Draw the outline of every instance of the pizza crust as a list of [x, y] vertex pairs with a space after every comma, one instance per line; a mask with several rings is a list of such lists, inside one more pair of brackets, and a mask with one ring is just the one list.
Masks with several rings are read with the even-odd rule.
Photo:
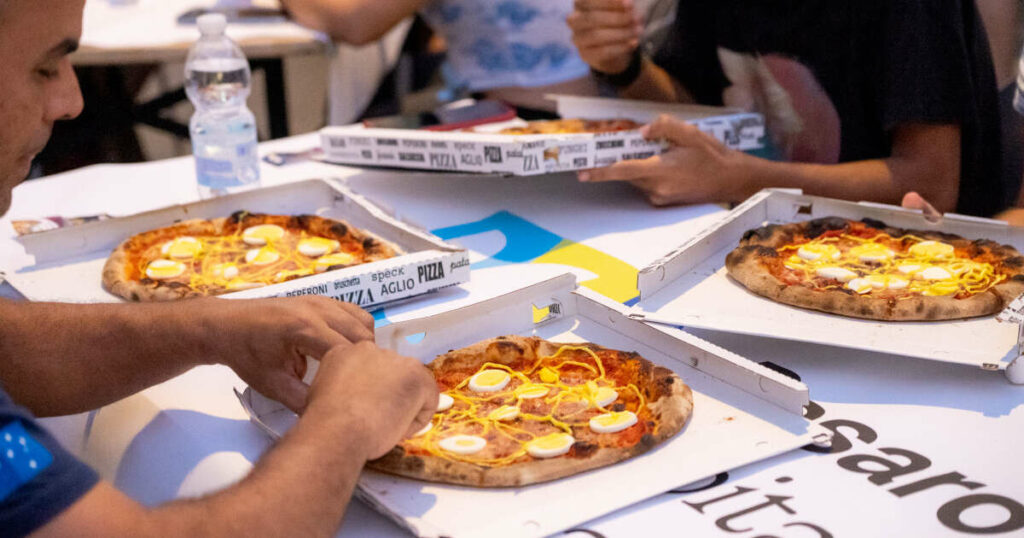
[[986, 240], [971, 241], [952, 234], [930, 231], [906, 230], [890, 227], [881, 222], [865, 219], [865, 223], [894, 237], [911, 234], [927, 239], [946, 242], [960, 248], [984, 249], [1001, 259], [1004, 272], [1008, 269], [1014, 274], [985, 292], [962, 299], [946, 296], [917, 296], [899, 300], [859, 295], [849, 290], [815, 290], [802, 286], [791, 286], [777, 279], [759, 260], [778, 256], [776, 249], [789, 243], [798, 235], [815, 238], [825, 231], [839, 229], [847, 225], [847, 219], [831, 217], [787, 225], [769, 225], [746, 232], [738, 247], [728, 254], [725, 264], [729, 275], [752, 292], [784, 304], [857, 318], [887, 321], [930, 321], [959, 319], [991, 315], [999, 312], [1011, 301], [1024, 291], [1024, 259], [1013, 247]]
[[[585, 450], [585, 455], [539, 459], [493, 467], [458, 461], [453, 461], [430, 455], [407, 454], [401, 446], [397, 446], [384, 456], [367, 464], [368, 468], [414, 479], [478, 487], [518, 487], [557, 479], [610, 465], [642, 454], [678, 433], [685, 425], [693, 409], [692, 390], [670, 369], [655, 365], [641, 358], [647, 382], [640, 388], [648, 394], [648, 407], [659, 422], [659, 431], [644, 436], [638, 444], [630, 447], [601, 447], [587, 443], [591, 448]], [[509, 364], [520, 358], [535, 359], [538, 355], [545, 356], [553, 354], [564, 344], [548, 342], [535, 337], [525, 337], [512, 335], [490, 339], [441, 355], [427, 366], [433, 370], [454, 369], [474, 369], [486, 362]], [[606, 349], [592, 344], [572, 344], [598, 351]], [[578, 440], [574, 449], [582, 445]]]

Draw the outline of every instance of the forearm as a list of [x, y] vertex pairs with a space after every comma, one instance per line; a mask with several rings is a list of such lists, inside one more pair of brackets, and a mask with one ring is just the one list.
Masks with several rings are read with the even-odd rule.
[[67, 414], [95, 408], [124, 397], [179, 374], [200, 363], [207, 352], [200, 334], [207, 329], [203, 320], [189, 315], [195, 311], [186, 304], [110, 305], [82, 305], [43, 303], [18, 303], [0, 301], [0, 381], [15, 400], [40, 416]]
[[799, 188], [807, 194], [858, 201], [869, 200], [898, 205], [904, 194], [909, 191], [917, 191], [930, 200], [942, 211], [952, 210], [957, 201], [958, 177], [945, 177], [932, 175], [915, 164], [896, 158], [867, 160], [829, 165], [770, 161], [751, 156], [745, 156], [738, 179], [735, 183], [740, 188], [734, 195], [734, 201], [742, 200], [763, 188]]
[[639, 77], [629, 86], [619, 91], [621, 97], [632, 99], [676, 103], [691, 103], [695, 101], [687, 90], [663, 69], [648, 58], [644, 58]]
[[385, 2], [369, 0], [283, 0], [282, 4], [296, 22], [313, 29], [327, 33], [333, 41], [361, 45], [375, 41], [404, 19], [414, 14], [416, 10], [424, 4], [427, 0], [390, 0]]
[[[208, 537], [251, 536], [329, 536], [336, 532], [366, 459], [366, 443], [360, 439], [358, 425], [328, 427], [320, 420], [306, 415], [276, 446], [262, 458], [250, 475], [237, 485], [206, 498], [174, 503], [152, 511], [148, 519], [158, 535]], [[341, 417], [330, 417], [325, 420], [346, 420]]]

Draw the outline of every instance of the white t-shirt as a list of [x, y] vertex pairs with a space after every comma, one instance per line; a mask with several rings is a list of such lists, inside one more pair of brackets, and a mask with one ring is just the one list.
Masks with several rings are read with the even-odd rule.
[[435, 31], [446, 39], [448, 47], [445, 75], [451, 87], [476, 91], [505, 87], [535, 87], [569, 81], [587, 75], [589, 69], [579, 56], [571, 38], [572, 34], [565, 21], [573, 8], [573, 0], [436, 0], [423, 9], [422, 15]]

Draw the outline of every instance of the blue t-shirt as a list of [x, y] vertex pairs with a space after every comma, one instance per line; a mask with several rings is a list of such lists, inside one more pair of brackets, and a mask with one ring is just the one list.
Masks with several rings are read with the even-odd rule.
[[69, 507], [97, 483], [98, 477], [94, 471], [71, 455], [35, 421], [30, 412], [15, 404], [0, 386], [0, 535], [7, 537], [24, 536], [38, 529]]
[[579, 56], [566, 20], [573, 9], [573, 0], [433, 0], [421, 12], [433, 29], [445, 38], [448, 48], [445, 71], [450, 86], [476, 91], [505, 87], [536, 87], [574, 80], [589, 73], [589, 67]]

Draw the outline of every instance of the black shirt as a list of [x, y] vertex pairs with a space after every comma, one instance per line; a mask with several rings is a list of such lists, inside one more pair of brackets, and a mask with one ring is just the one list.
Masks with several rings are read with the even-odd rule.
[[[732, 86], [719, 58], [718, 47], [753, 57], [774, 59], [782, 78], [802, 70], [810, 73], [830, 101], [838, 118], [838, 162], [890, 157], [892, 128], [904, 122], [961, 124], [961, 180], [957, 212], [988, 216], [1008, 205], [1000, 178], [1000, 131], [995, 77], [987, 39], [973, 0], [680, 0], [674, 31], [653, 60], [685, 86], [701, 104], [723, 105], [723, 90]], [[790, 99], [799, 99], [807, 93], [797, 91]], [[813, 118], [802, 123], [823, 124]]]
[[39, 426], [28, 411], [16, 405], [0, 386], [0, 536], [11, 537], [28, 535], [61, 513], [92, 488], [98, 481], [98, 475], [63, 449], [55, 439]]

